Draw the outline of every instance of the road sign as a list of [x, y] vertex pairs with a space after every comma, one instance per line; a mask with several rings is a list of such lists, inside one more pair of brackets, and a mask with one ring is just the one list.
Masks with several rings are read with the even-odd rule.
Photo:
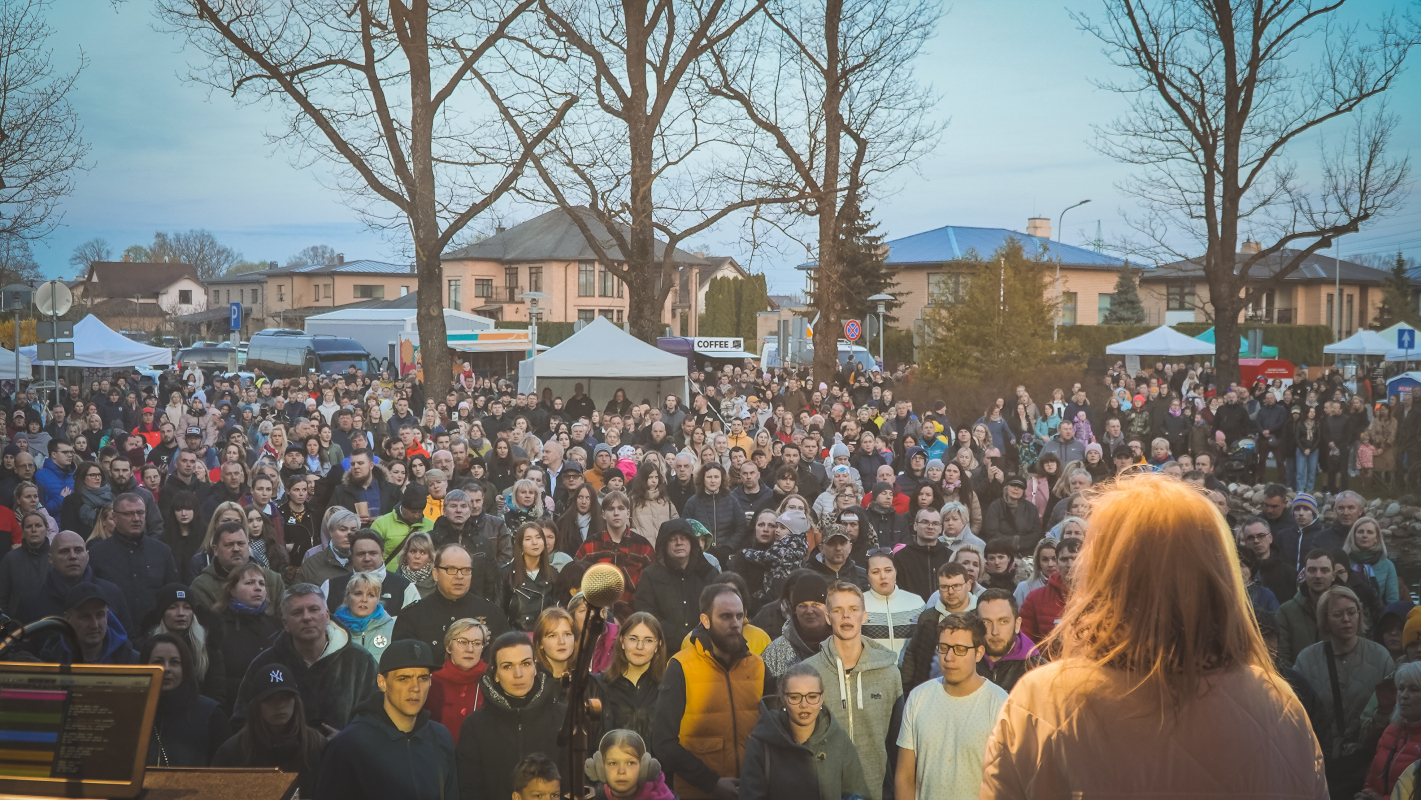
[[1416, 330], [1402, 328], [1397, 330], [1397, 345], [1398, 349], [1407, 350], [1412, 350], [1416, 349]]
[[50, 343], [40, 342], [35, 345], [37, 349], [36, 356], [37, 360], [47, 362], [73, 360], [75, 356], [75, 346], [73, 342], [56, 342]]
[[231, 331], [240, 331], [242, 323], [242, 304], [239, 302], [231, 302], [229, 305], [229, 325]]
[[36, 335], [38, 340], [69, 339], [74, 339], [74, 323], [70, 321], [55, 321], [38, 320], [36, 324]]
[[68, 312], [72, 305], [72, 294], [69, 288], [61, 281], [53, 280], [41, 284], [35, 293], [34, 301], [37, 309], [41, 314], [48, 316], [59, 316]]
[[850, 319], [844, 323], [845, 338], [851, 341], [857, 341], [860, 337], [862, 333], [861, 323], [855, 319]]

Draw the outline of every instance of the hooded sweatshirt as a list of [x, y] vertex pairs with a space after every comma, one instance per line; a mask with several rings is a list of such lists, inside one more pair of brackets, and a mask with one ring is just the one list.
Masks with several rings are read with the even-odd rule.
[[886, 746], [895, 704], [903, 694], [901, 674], [897, 666], [897, 654], [867, 638], [863, 638], [863, 650], [853, 668], [847, 668], [839, 653], [835, 636], [831, 636], [822, 643], [818, 653], [805, 660], [819, 672], [825, 688], [824, 707], [847, 733], [858, 754], [869, 790], [865, 795], [872, 800], [879, 800], [888, 762]]
[[748, 742], [740, 778], [740, 800], [838, 800], [851, 796], [878, 797], [871, 792], [853, 743], [841, 726], [822, 708], [809, 738], [802, 744], [795, 741], [788, 715], [777, 697], [762, 701], [759, 718]]
[[383, 697], [377, 696], [361, 709], [361, 714], [327, 744], [322, 761], [315, 796], [319, 800], [353, 800], [398, 797], [410, 800], [442, 800], [458, 796], [459, 789], [453, 741], [444, 726], [431, 720], [430, 710], [422, 709], [416, 717], [413, 729], [407, 733], [396, 727], [383, 707]]
[[986, 655], [978, 664], [976, 672], [1010, 693], [1016, 682], [1029, 670], [1044, 662], [1035, 651], [1035, 645], [1025, 633], [1020, 631], [1008, 652], [999, 658]]

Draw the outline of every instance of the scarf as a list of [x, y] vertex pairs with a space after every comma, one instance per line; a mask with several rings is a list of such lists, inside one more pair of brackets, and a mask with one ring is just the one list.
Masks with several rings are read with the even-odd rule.
[[399, 573], [413, 584], [419, 586], [431, 585], [433, 564], [432, 562], [417, 570], [412, 570], [407, 566], [402, 566]]
[[250, 615], [257, 615], [266, 614], [268, 607], [268, 603], [264, 600], [261, 605], [257, 607], [252, 607], [242, 603], [235, 599], [229, 600], [228, 608], [236, 613]]
[[959, 481], [954, 481], [950, 483], [945, 483], [943, 489], [949, 494], [955, 493], [961, 487], [962, 483], [959, 479]]
[[1383, 552], [1380, 548], [1372, 549], [1362, 549], [1358, 548], [1350, 553], [1351, 560], [1357, 564], [1363, 564], [1369, 566], [1375, 566], [1384, 557]]
[[113, 504], [113, 490], [111, 485], [107, 484], [96, 490], [82, 485], [74, 487], [80, 493], [81, 503], [79, 513], [82, 523], [91, 528], [96, 524], [98, 512], [101, 508]]
[[371, 622], [377, 622], [390, 616], [382, 604], [377, 603], [374, 613], [362, 618], [354, 616], [353, 612], [345, 605], [340, 606], [332, 615], [341, 626], [351, 633], [361, 634]]

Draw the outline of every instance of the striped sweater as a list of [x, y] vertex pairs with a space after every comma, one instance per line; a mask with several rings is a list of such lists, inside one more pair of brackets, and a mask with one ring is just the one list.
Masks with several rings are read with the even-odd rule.
[[899, 655], [907, 642], [911, 639], [917, 618], [925, 606], [924, 599], [905, 590], [898, 589], [886, 597], [872, 590], [865, 594], [866, 619], [863, 629], [863, 635]]

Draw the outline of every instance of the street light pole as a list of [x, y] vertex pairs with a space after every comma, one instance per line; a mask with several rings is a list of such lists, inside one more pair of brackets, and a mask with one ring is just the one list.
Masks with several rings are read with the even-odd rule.
[[878, 343], [878, 357], [880, 368], [887, 368], [884, 359], [884, 341], [886, 337], [885, 318], [886, 304], [895, 300], [893, 296], [882, 292], [866, 299], [876, 303], [879, 324], [878, 331], [879, 338]]
[[[1061, 231], [1064, 215], [1068, 211], [1091, 202], [1090, 198], [1086, 199], [1064, 209], [1059, 215], [1056, 236], [1058, 247], [1058, 255], [1055, 278], [1055, 288], [1059, 305], [1063, 295], [1061, 291], [1060, 276], [1063, 254], [1059, 251], [1062, 237]], [[1058, 307], [1053, 328], [1053, 341], [1057, 341], [1062, 309]]]

